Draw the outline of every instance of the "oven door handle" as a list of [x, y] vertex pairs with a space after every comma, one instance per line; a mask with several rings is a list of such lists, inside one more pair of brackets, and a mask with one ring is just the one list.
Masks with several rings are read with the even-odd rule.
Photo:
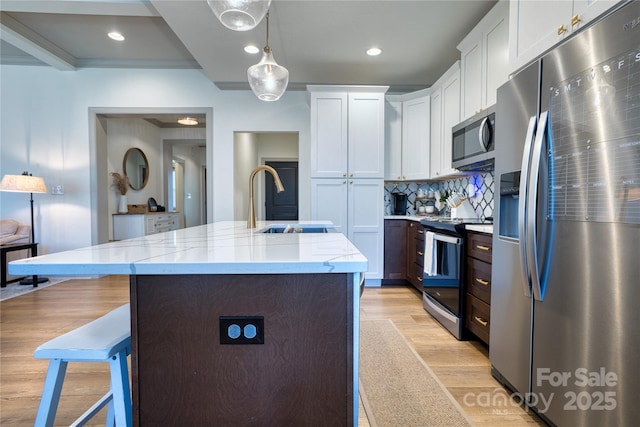
[[427, 293], [423, 297], [423, 301], [431, 307], [435, 311], [446, 319], [457, 324], [458, 318], [441, 307], [429, 297]]
[[462, 239], [451, 236], [440, 234], [434, 233], [433, 239], [436, 240], [440, 241], [457, 245], [461, 245], [462, 243]]

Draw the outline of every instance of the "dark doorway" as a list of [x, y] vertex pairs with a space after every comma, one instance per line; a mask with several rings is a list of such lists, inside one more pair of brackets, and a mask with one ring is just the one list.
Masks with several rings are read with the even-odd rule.
[[298, 162], [290, 161], [269, 161], [264, 163], [274, 168], [277, 172], [285, 189], [282, 193], [277, 193], [273, 177], [268, 173], [265, 174], [265, 214], [266, 220], [298, 220]]

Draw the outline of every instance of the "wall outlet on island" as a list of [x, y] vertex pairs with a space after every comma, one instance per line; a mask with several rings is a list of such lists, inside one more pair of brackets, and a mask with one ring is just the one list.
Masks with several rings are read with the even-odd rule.
[[220, 344], [264, 344], [264, 316], [220, 316], [219, 320], [220, 338]]
[[64, 185], [53, 185], [51, 188], [51, 194], [54, 195], [64, 195]]

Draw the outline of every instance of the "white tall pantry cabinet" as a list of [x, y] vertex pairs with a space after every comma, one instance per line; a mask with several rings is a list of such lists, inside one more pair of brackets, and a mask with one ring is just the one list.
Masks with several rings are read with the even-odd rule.
[[384, 95], [389, 87], [369, 86], [313, 86], [306, 87], [310, 94], [311, 132], [311, 220], [331, 220], [338, 230], [347, 236], [368, 259], [367, 284], [379, 284], [383, 274], [384, 218], [384, 158], [385, 152], [384, 139]]

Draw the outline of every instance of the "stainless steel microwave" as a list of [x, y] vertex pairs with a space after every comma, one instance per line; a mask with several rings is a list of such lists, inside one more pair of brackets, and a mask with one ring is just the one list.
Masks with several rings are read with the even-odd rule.
[[452, 128], [453, 135], [452, 138], [452, 167], [461, 170], [493, 170], [494, 164], [494, 140], [495, 118], [495, 106], [492, 106], [479, 113]]

